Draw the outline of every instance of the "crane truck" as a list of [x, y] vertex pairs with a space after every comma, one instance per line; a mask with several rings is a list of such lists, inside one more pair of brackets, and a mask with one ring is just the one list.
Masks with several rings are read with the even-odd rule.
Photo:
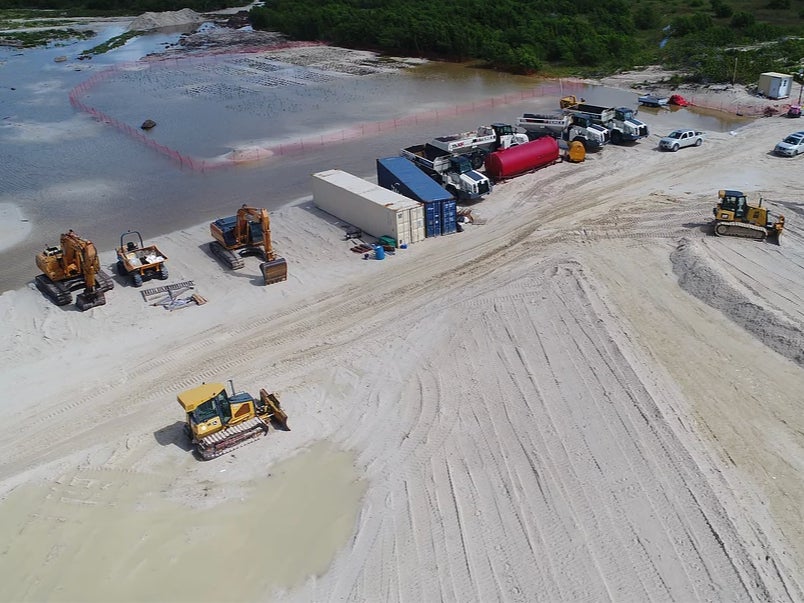
[[35, 286], [58, 306], [68, 305], [72, 299], [71, 291], [84, 286], [84, 291], [76, 296], [76, 306], [80, 311], [106, 304], [104, 292], [114, 289], [114, 280], [101, 269], [97, 251], [93, 243], [78, 236], [73, 230], [60, 236], [60, 247], [47, 247], [36, 256], [36, 265], [43, 273], [35, 277]]
[[264, 279], [264, 284], [269, 285], [287, 280], [287, 261], [275, 253], [272, 243], [269, 214], [266, 209], [253, 207], [243, 204], [236, 215], [218, 219], [210, 223], [210, 232], [214, 240], [209, 245], [210, 252], [232, 270], [238, 270], [244, 267], [244, 256], [257, 256], [265, 260], [259, 265]]
[[492, 184], [489, 178], [483, 174], [473, 169], [469, 158], [465, 155], [459, 154], [450, 154], [440, 150], [436, 155], [436, 150], [426, 145], [414, 145], [401, 150], [400, 155], [410, 160], [426, 173], [442, 184], [445, 188], [459, 200], [476, 200], [491, 192]]
[[468, 156], [473, 169], [478, 169], [483, 166], [488, 153], [508, 148], [529, 142], [527, 134], [519, 132], [512, 125], [500, 123], [492, 123], [491, 125], [479, 127], [475, 130], [447, 136], [437, 137], [427, 144], [429, 153], [434, 155], [443, 154], [459, 154]]
[[607, 107], [589, 104], [572, 95], [564, 97], [560, 100], [560, 106], [566, 115], [587, 118], [596, 124], [604, 127], [609, 131], [611, 142], [615, 144], [621, 144], [627, 142], [633, 142], [645, 138], [649, 135], [648, 125], [635, 118], [636, 113], [633, 109], [626, 107]]

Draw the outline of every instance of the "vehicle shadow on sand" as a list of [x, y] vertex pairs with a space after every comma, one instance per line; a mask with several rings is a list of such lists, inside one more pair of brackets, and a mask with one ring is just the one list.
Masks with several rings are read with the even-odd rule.
[[174, 445], [187, 452], [193, 449], [191, 443], [184, 430], [185, 422], [177, 421], [171, 425], [161, 428], [153, 433], [155, 440], [162, 446]]

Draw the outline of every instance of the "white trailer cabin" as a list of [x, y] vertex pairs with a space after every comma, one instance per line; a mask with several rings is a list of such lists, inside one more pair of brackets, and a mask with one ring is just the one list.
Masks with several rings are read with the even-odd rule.
[[424, 207], [422, 203], [340, 170], [328, 170], [312, 174], [312, 187], [314, 204], [324, 211], [358, 228], [373, 237], [389, 236], [395, 239], [397, 246], [408, 245], [425, 239]]
[[762, 93], [765, 97], [772, 99], [783, 99], [789, 97], [792, 89], [793, 75], [784, 74], [773, 72], [765, 72], [760, 75], [758, 83], [758, 91]]

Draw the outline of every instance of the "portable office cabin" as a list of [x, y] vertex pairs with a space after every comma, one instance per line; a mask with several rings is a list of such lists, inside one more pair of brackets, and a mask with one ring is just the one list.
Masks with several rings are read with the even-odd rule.
[[375, 237], [389, 236], [395, 239], [398, 246], [419, 242], [425, 238], [423, 209], [422, 203], [340, 170], [329, 170], [312, 174], [313, 203], [324, 211], [354, 226]]
[[774, 72], [766, 72], [759, 75], [758, 90], [766, 97], [772, 99], [783, 99], [789, 97], [792, 89], [793, 76]]
[[377, 179], [381, 187], [403, 194], [407, 197], [424, 203], [424, 213], [425, 235], [431, 237], [454, 233], [456, 229], [455, 221], [456, 217], [456, 203], [453, 195], [445, 189], [410, 160], [400, 156], [376, 159]]

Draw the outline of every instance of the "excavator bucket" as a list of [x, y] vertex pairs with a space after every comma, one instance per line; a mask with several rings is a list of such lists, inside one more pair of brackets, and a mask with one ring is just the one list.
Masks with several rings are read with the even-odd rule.
[[82, 312], [94, 307], [105, 305], [106, 301], [103, 291], [98, 291], [90, 292], [84, 291], [76, 296], [76, 307]]
[[287, 280], [287, 261], [283, 258], [277, 258], [270, 261], [264, 262], [260, 265], [260, 269], [264, 277], [265, 285], [269, 285]]

